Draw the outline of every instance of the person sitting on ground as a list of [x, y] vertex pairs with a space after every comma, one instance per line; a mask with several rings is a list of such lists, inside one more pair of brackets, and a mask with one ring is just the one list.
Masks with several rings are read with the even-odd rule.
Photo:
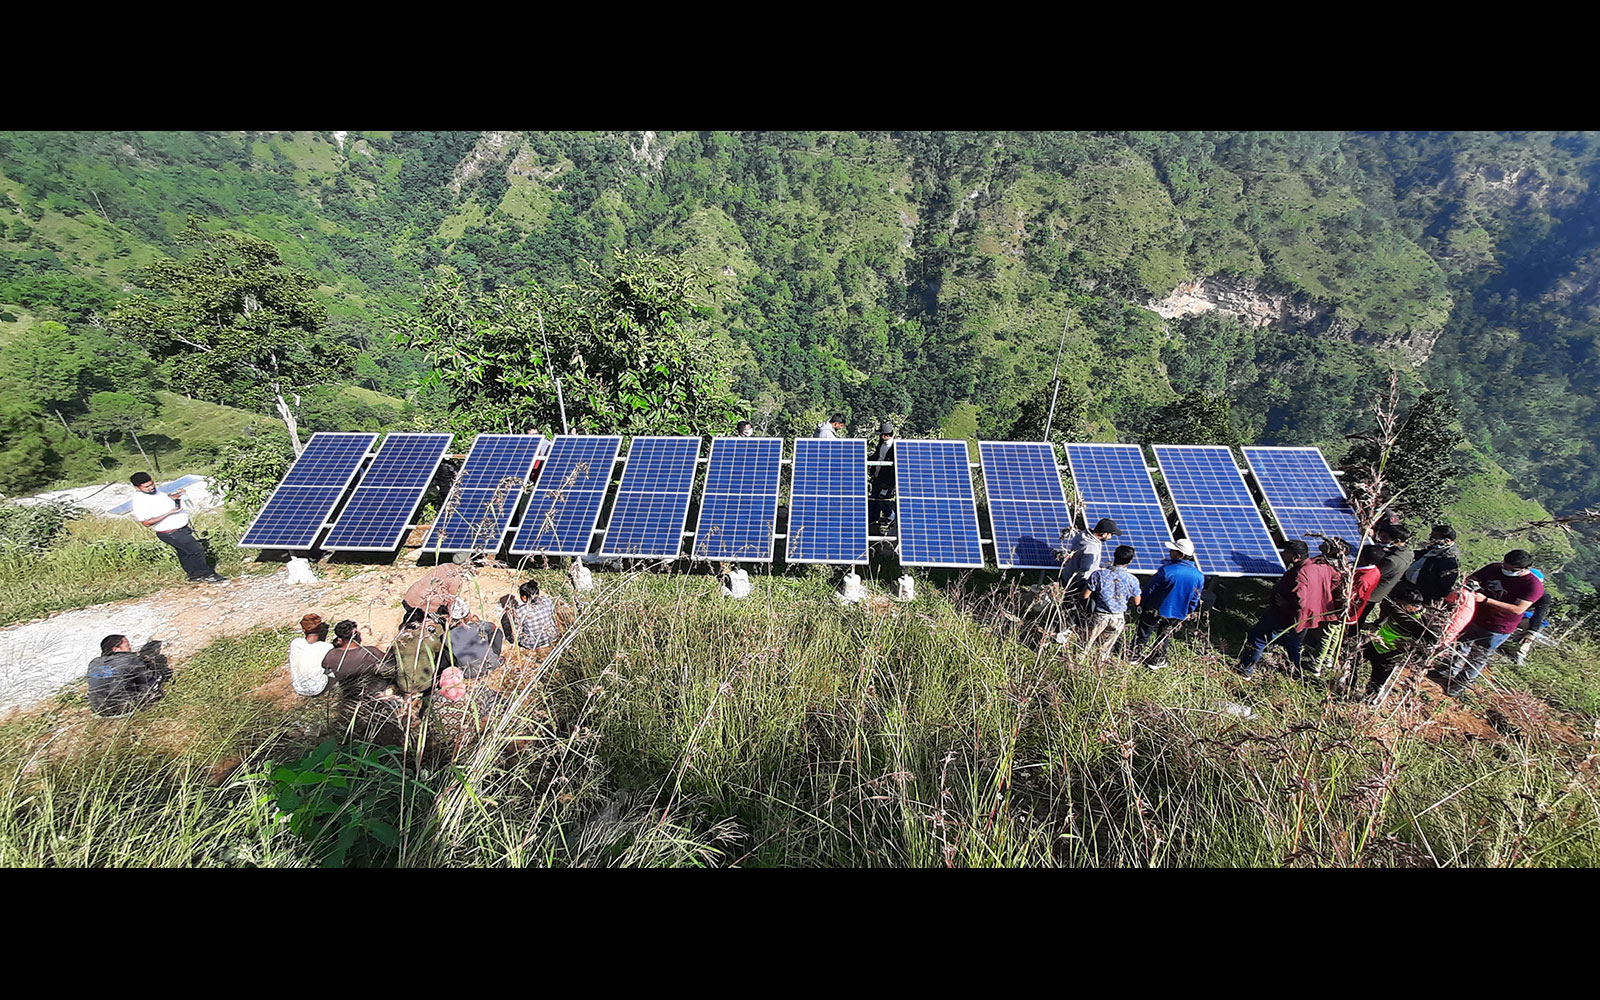
[[1459, 636], [1461, 661], [1450, 669], [1446, 691], [1451, 697], [1460, 698], [1480, 676], [1492, 652], [1519, 628], [1526, 612], [1545, 595], [1543, 581], [1531, 574], [1532, 555], [1524, 549], [1509, 551], [1501, 562], [1489, 564], [1467, 578], [1479, 588], [1471, 596], [1476, 603], [1471, 620]]
[[823, 439], [836, 439], [841, 437], [845, 426], [845, 417], [839, 413], [835, 413], [828, 420], [818, 424], [815, 437]]
[[289, 649], [289, 666], [292, 686], [296, 693], [308, 697], [320, 695], [327, 687], [328, 676], [323, 667], [324, 657], [335, 647], [327, 641], [328, 626], [316, 613], [309, 613], [300, 620], [301, 636], [291, 641]]
[[518, 592], [519, 599], [509, 609], [510, 628], [508, 634], [514, 635], [518, 646], [525, 649], [536, 649], [553, 645], [558, 637], [553, 599], [546, 595], [541, 594], [539, 584], [534, 580], [528, 580], [521, 585]]
[[329, 678], [347, 692], [359, 690], [368, 678], [376, 674], [384, 659], [384, 652], [379, 648], [364, 644], [362, 633], [354, 620], [342, 620], [334, 626], [332, 648], [323, 657], [322, 666]]
[[[1082, 598], [1091, 601], [1094, 615], [1085, 646], [1085, 653], [1092, 662], [1100, 663], [1108, 658], [1125, 626], [1125, 614], [1130, 601], [1137, 607], [1141, 601], [1141, 587], [1129, 569], [1136, 554], [1135, 548], [1129, 545], [1120, 545], [1113, 551], [1113, 567], [1096, 569], [1090, 574]], [[1103, 634], [1104, 646], [1097, 651], [1096, 646]]]
[[87, 671], [89, 708], [97, 716], [119, 716], [135, 711], [160, 699], [170, 672], [133, 651], [127, 635], [113, 634], [102, 638], [100, 645], [101, 653], [89, 661]]
[[752, 424], [747, 420], [741, 420], [736, 423], [735, 434], [736, 437], [746, 438], [755, 436]]
[[1456, 586], [1460, 576], [1460, 553], [1456, 540], [1456, 532], [1450, 524], [1439, 524], [1434, 526], [1424, 547], [1413, 554], [1413, 562], [1397, 590], [1400, 598], [1408, 602], [1439, 602]]
[[453, 601], [467, 591], [474, 579], [470, 554], [463, 552], [455, 555], [451, 562], [438, 565], [432, 568], [408, 588], [402, 599], [402, 627], [415, 623], [427, 615], [436, 615], [446, 612]]
[[455, 622], [445, 636], [445, 652], [451, 663], [459, 669], [464, 677], [470, 679], [489, 673], [503, 665], [504, 659], [502, 653], [504, 633], [492, 623], [483, 621], [473, 614], [468, 614]]
[[1062, 578], [1070, 594], [1080, 593], [1087, 584], [1090, 574], [1101, 566], [1104, 542], [1121, 535], [1120, 527], [1111, 518], [1102, 518], [1090, 530], [1079, 530], [1064, 538], [1057, 552], [1062, 562]]
[[1284, 544], [1283, 551], [1287, 568], [1272, 589], [1267, 610], [1249, 631], [1240, 652], [1236, 670], [1244, 677], [1251, 677], [1266, 647], [1273, 642], [1281, 645], [1287, 654], [1292, 670], [1298, 675], [1301, 671], [1302, 644], [1306, 633], [1332, 620], [1336, 614], [1335, 597], [1339, 584], [1338, 573], [1326, 561], [1310, 558], [1308, 545], [1303, 540], [1291, 539]]
[[1140, 606], [1139, 626], [1135, 644], [1136, 653], [1153, 671], [1168, 667], [1166, 651], [1170, 638], [1186, 619], [1199, 610], [1205, 578], [1195, 563], [1195, 548], [1192, 541], [1186, 538], [1172, 542], [1169, 549], [1169, 558], [1143, 585]]

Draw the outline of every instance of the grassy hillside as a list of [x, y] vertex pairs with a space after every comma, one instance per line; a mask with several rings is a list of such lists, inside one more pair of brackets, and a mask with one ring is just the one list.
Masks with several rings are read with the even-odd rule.
[[[1462, 408], [1471, 444], [1508, 472], [1519, 493], [1558, 513], [1581, 509], [1600, 496], [1592, 351], [1596, 338], [1600, 145], [1590, 133], [1068, 132], [508, 132], [0, 133], [0, 298], [31, 316], [92, 325], [139, 282], [141, 266], [172, 251], [187, 217], [265, 238], [316, 280], [329, 316], [323, 335], [358, 348], [358, 368], [335, 379], [436, 409], [449, 401], [415, 392], [420, 365], [389, 338], [412, 324], [420, 290], [446, 267], [484, 286], [562, 283], [621, 248], [659, 249], [695, 267], [704, 278], [700, 322], [735, 353], [738, 390], [765, 431], [793, 432], [842, 407], [857, 424], [892, 418], [912, 434], [972, 424], [986, 437], [1010, 434], [1018, 412], [1047, 389], [1060, 329], [1073, 310], [1064, 366], [1076, 435], [1135, 437], [1160, 406], [1194, 387], [1228, 395], [1253, 441], [1335, 445], [1362, 425], [1392, 366], [1401, 366], [1408, 400], [1425, 387], [1445, 388]], [[1286, 302], [1295, 319], [1213, 338], [1199, 316], [1164, 322], [1142, 306], [1183, 283], [1206, 277], [1248, 281], [1262, 301]], [[393, 422], [325, 400], [308, 406], [330, 426]]]
[[[367, 741], [360, 721], [343, 747], [313, 748], [343, 726], [322, 701], [281, 701], [284, 633], [220, 641], [182, 667], [171, 699], [131, 720], [90, 720], [75, 690], [41, 713], [0, 724], [0, 864], [644, 866], [1574, 866], [1600, 862], [1600, 824], [1585, 716], [1555, 713], [1531, 697], [1561, 671], [1540, 652], [1526, 673], [1496, 665], [1496, 687], [1460, 711], [1414, 693], [1380, 715], [1325, 698], [1322, 689], [1272, 676], [1250, 687], [1229, 676], [1196, 631], [1180, 644], [1171, 670], [1093, 669], [1059, 648], [1016, 641], [991, 607], [948, 601], [929, 589], [914, 606], [835, 607], [821, 578], [760, 580], [756, 598], [739, 604], [712, 599], [708, 578], [608, 577], [566, 648], [541, 669], [507, 668], [494, 680], [501, 697], [481, 724], [440, 700], [422, 725]], [[1594, 711], [1593, 670], [1566, 669], [1565, 677], [1587, 677], [1588, 711]]]

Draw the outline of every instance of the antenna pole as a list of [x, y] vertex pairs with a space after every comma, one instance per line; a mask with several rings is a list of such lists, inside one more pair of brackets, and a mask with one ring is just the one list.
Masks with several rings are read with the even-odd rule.
[[1060, 365], [1065, 341], [1072, 316], [1072, 309], [1069, 307], [1062, 333], [1055, 362], [1053, 393], [1044, 433], [1044, 440], [1048, 443], [1060, 388]]
[[555, 384], [558, 400], [558, 404], [562, 425], [562, 435], [570, 433], [564, 406], [564, 398], [561, 382], [555, 372], [547, 337], [541, 308], [536, 311], [548, 369]]

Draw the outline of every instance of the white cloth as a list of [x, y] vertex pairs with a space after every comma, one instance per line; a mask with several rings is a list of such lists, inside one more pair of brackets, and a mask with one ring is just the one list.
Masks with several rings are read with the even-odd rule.
[[292, 640], [289, 649], [289, 666], [293, 688], [298, 695], [315, 696], [323, 692], [328, 682], [328, 677], [322, 665], [325, 655], [334, 648], [330, 642], [324, 641], [309, 644], [303, 636]]
[[819, 424], [815, 436], [821, 439], [836, 439], [837, 436], [832, 425], [828, 420], [825, 420]]
[[131, 512], [133, 517], [141, 522], [162, 514], [172, 514], [151, 526], [154, 530], [162, 532], [176, 530], [189, 524], [189, 515], [173, 497], [161, 493], [147, 494], [139, 490], [131, 500]]
[[749, 596], [752, 590], [747, 571], [740, 569], [735, 569], [730, 572], [722, 590], [724, 597], [744, 598]]

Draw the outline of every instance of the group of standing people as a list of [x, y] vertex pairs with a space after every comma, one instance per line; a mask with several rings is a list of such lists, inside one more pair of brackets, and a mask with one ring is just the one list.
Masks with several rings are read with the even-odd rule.
[[1141, 584], [1130, 570], [1138, 551], [1132, 545], [1116, 545], [1109, 566], [1102, 566], [1105, 545], [1122, 534], [1115, 520], [1103, 517], [1090, 529], [1065, 532], [1056, 554], [1062, 565], [1062, 595], [1069, 608], [1080, 607], [1087, 615], [1085, 654], [1096, 664], [1110, 659], [1132, 609], [1138, 612], [1138, 626], [1131, 649], [1133, 659], [1153, 669], [1166, 668], [1168, 643], [1185, 622], [1198, 614], [1204, 602], [1204, 577], [1195, 562], [1195, 546], [1186, 538], [1170, 543], [1165, 561]]
[[[1235, 667], [1242, 676], [1251, 677], [1266, 647], [1275, 643], [1283, 647], [1292, 670], [1303, 676], [1316, 676], [1318, 667], [1303, 665], [1303, 651], [1308, 644], [1319, 659], [1328, 627], [1342, 620], [1346, 628], [1382, 630], [1419, 637], [1432, 632], [1419, 626], [1422, 612], [1451, 608], [1439, 638], [1453, 644], [1450, 658], [1436, 677], [1449, 696], [1460, 698], [1480, 677], [1493, 651], [1520, 631], [1524, 637], [1517, 658], [1520, 663], [1545, 620], [1550, 598], [1530, 552], [1518, 548], [1463, 578], [1455, 530], [1448, 524], [1435, 525], [1421, 548], [1412, 548], [1410, 530], [1392, 519], [1374, 526], [1372, 541], [1362, 548], [1351, 566], [1345, 542], [1337, 538], [1323, 538], [1314, 557], [1304, 541], [1292, 540], [1283, 546], [1287, 568], [1272, 589], [1268, 608], [1248, 634]], [[1372, 667], [1366, 688], [1369, 696], [1379, 693], [1396, 663], [1388, 643], [1380, 643], [1376, 653], [1365, 657]]]

